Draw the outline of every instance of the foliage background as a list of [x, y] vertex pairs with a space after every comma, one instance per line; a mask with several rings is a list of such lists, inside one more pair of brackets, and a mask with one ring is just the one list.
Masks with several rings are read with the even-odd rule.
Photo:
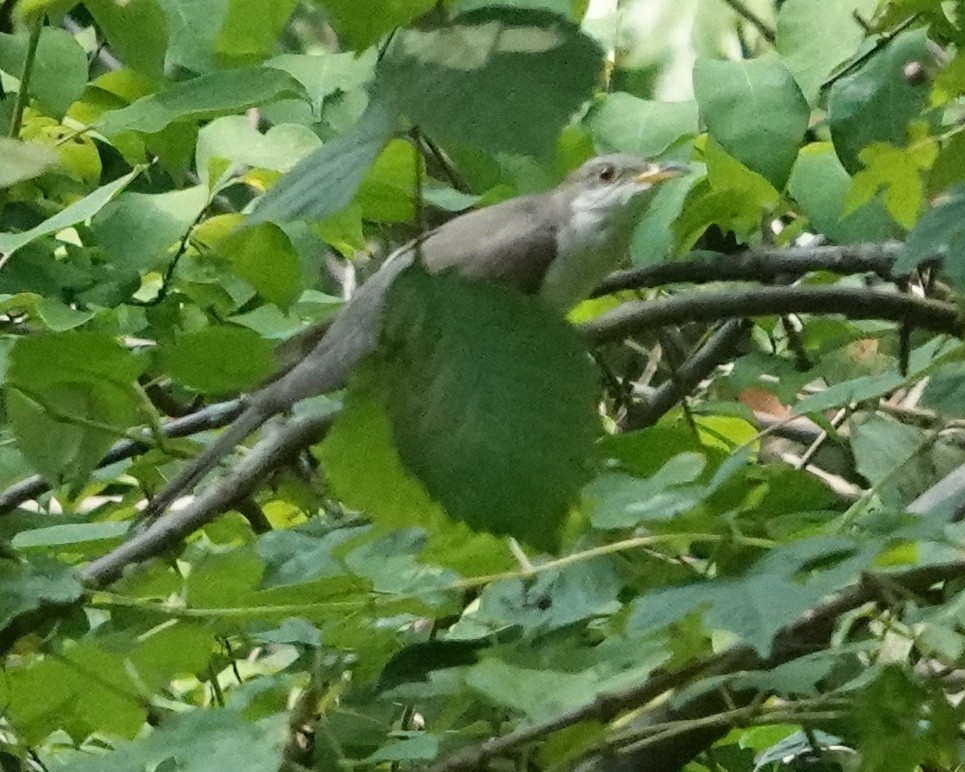
[[[959, 769], [962, 636], [963, 385], [959, 291], [964, 281], [965, 141], [963, 130], [965, 3], [910, 0], [791, 0], [585, 3], [578, 0], [86, 0], [7, 0], [0, 46], [0, 374], [4, 397], [0, 443], [0, 638], [6, 658], [0, 685], [0, 763], [5, 770], [400, 769], [603, 769]], [[138, 506], [239, 409], [235, 400], [291, 358], [301, 334], [336, 313], [342, 278], [361, 279], [395, 246], [463, 208], [550, 187], [592, 153], [616, 150], [690, 163], [693, 172], [667, 185], [634, 232], [632, 266], [559, 325], [526, 301], [453, 281], [413, 281], [390, 311], [390, 325], [442, 367], [426, 371], [386, 351], [366, 363], [344, 397], [309, 400], [219, 481], [147, 530], [129, 530]], [[526, 320], [523, 338], [496, 315], [509, 304]], [[420, 330], [411, 309], [431, 310], [435, 326]], [[573, 329], [597, 350], [592, 369]], [[443, 393], [430, 411], [410, 396]]]

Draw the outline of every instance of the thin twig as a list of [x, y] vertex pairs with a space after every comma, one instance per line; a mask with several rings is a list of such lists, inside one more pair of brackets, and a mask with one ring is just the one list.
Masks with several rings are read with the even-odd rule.
[[768, 43], [775, 45], [776, 37], [774, 30], [767, 24], [741, 0], [723, 0], [727, 5], [755, 28]]

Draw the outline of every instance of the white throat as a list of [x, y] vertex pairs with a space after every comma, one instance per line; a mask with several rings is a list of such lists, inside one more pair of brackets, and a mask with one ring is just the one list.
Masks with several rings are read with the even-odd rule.
[[619, 265], [628, 247], [636, 217], [643, 207], [646, 197], [635, 184], [606, 189], [584, 189], [569, 201], [569, 216], [565, 225], [557, 231], [557, 253], [542, 282], [540, 296], [556, 307], [567, 310], [590, 295], [604, 277]]

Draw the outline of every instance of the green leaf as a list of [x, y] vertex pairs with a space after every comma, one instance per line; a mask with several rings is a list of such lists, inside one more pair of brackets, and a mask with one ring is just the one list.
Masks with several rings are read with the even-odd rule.
[[540, 573], [529, 579], [513, 579], [488, 584], [480, 595], [477, 609], [472, 614], [473, 622], [487, 624], [493, 632], [509, 626], [517, 626], [532, 638], [565, 628], [578, 622], [602, 615], [615, 609], [622, 584], [615, 562], [608, 558], [584, 562]]
[[130, 527], [128, 522], [93, 522], [91, 523], [76, 523], [32, 529], [19, 532], [12, 540], [12, 545], [17, 549], [43, 548], [46, 552], [51, 548], [67, 546], [74, 546], [86, 549], [89, 545], [102, 549], [106, 546], [104, 542], [115, 542], [126, 534]]
[[227, 161], [233, 164], [287, 172], [301, 159], [317, 148], [321, 144], [316, 134], [306, 127], [289, 124], [272, 126], [263, 135], [245, 116], [226, 116], [212, 121], [199, 130], [195, 154], [195, 166], [203, 182], [210, 186], [216, 182], [218, 175], [211, 176], [211, 163], [217, 160]]
[[[229, 708], [217, 710], [198, 709], [175, 717], [148, 736], [132, 743], [120, 744], [112, 753], [98, 756], [93, 760], [76, 762], [69, 767], [70, 772], [130, 772], [135, 769], [177, 770], [181, 772], [205, 772], [214, 758], [227, 769], [243, 769], [247, 772], [275, 772], [287, 740], [287, 715], [284, 711], [254, 721], [248, 720], [238, 710]], [[177, 766], [158, 766], [173, 762]]]
[[584, 124], [591, 134], [598, 148], [604, 152], [619, 151], [632, 153], [647, 158], [656, 158], [682, 138], [696, 136], [699, 130], [697, 106], [695, 102], [661, 102], [641, 99], [627, 93], [617, 92], [607, 94], [597, 99], [584, 118]]
[[7, 188], [18, 182], [40, 176], [49, 168], [59, 163], [58, 155], [46, 145], [35, 142], [25, 142], [5, 137], [0, 137], [0, 188]]
[[108, 135], [130, 130], [145, 133], [157, 133], [175, 121], [200, 121], [231, 113], [236, 113], [283, 98], [308, 98], [301, 84], [286, 72], [272, 68], [253, 67], [215, 72], [169, 86], [164, 91], [144, 97], [123, 108], [105, 113], [95, 124], [96, 129]]
[[[194, 390], [207, 394], [223, 394], [246, 390], [258, 384], [272, 373], [274, 363], [271, 345], [250, 329], [231, 325], [209, 327], [181, 336], [175, 343], [162, 346], [160, 353], [165, 369], [175, 378]], [[244, 352], [244, 356], [239, 356], [239, 352]]]
[[694, 70], [694, 92], [709, 133], [724, 149], [749, 168], [761, 174], [778, 190], [784, 187], [808, 125], [810, 110], [798, 86], [785, 66], [778, 58], [769, 56], [760, 59], [739, 61], [698, 60]]
[[46, 604], [66, 604], [80, 599], [83, 589], [76, 571], [48, 560], [41, 560], [34, 564], [16, 563], [3, 558], [0, 562], [0, 624], [5, 628], [14, 617]]
[[160, 79], [164, 74], [164, 63], [168, 40], [168, 23], [158, 0], [128, 0], [122, 4], [112, 0], [85, 0], [85, 6], [106, 38], [112, 52], [128, 67], [153, 79]]
[[936, 685], [925, 685], [895, 664], [885, 667], [870, 684], [865, 685], [852, 701], [848, 725], [857, 735], [862, 768], [871, 772], [912, 772], [924, 764], [954, 764], [959, 755], [955, 737], [961, 718], [961, 709], [952, 706]]
[[126, 275], [137, 275], [163, 266], [173, 245], [187, 235], [191, 227], [208, 203], [208, 191], [203, 185], [156, 194], [125, 192], [106, 205], [93, 219], [91, 229], [97, 242], [109, 256], [113, 267]]
[[18, 233], [0, 233], [0, 253], [8, 256], [39, 237], [47, 235], [89, 219], [110, 201], [118, 192], [124, 188], [142, 171], [139, 167], [131, 172], [97, 189], [31, 229]]
[[233, 271], [246, 280], [266, 300], [285, 310], [296, 300], [301, 290], [301, 266], [299, 257], [287, 235], [282, 229], [272, 223], [262, 223], [232, 233], [217, 243], [217, 251], [229, 260]]
[[879, 201], [872, 200], [845, 215], [845, 200], [851, 185], [851, 178], [841, 164], [830, 142], [817, 142], [807, 145], [802, 149], [792, 170], [788, 185], [788, 191], [795, 199], [815, 230], [837, 243], [858, 243], [868, 241], [881, 241], [896, 235], [897, 229]]
[[244, 63], [251, 64], [262, 61], [273, 54], [278, 44], [278, 40], [299, 0], [230, 0], [226, 15], [215, 43], [215, 52], [229, 61], [238, 64]]
[[371, 50], [361, 54], [352, 53], [314, 52], [310, 54], [281, 54], [267, 61], [264, 65], [286, 71], [302, 83], [311, 100], [311, 104], [289, 101], [270, 106], [266, 110], [266, 114], [275, 124], [287, 122], [310, 126], [321, 120], [337, 136], [352, 127], [363, 113], [368, 101], [368, 89], [374, 76], [377, 52]]
[[764, 215], [776, 207], [780, 198], [778, 191], [761, 175], [753, 171], [726, 152], [713, 138], [709, 137], [703, 150], [707, 166], [707, 178], [691, 185], [682, 214], [673, 221], [673, 228], [682, 249], [689, 249], [709, 225], [715, 224], [725, 232], [733, 231], [739, 239], [748, 240], [759, 232]]
[[443, 29], [404, 29], [395, 36], [378, 69], [377, 82], [396, 100], [400, 110], [433, 138], [475, 144], [485, 149], [546, 155], [567, 120], [591, 94], [602, 67], [602, 54], [597, 45], [574, 25], [549, 12], [488, 8], [460, 16]]
[[865, 31], [855, 18], [855, 14], [865, 19], [871, 19], [877, 9], [878, 0], [837, 0], [832, 3], [817, 4], [810, 0], [787, 0], [779, 6], [776, 30], [776, 47], [786, 66], [794, 76], [809, 103], [814, 104], [817, 100], [822, 85], [836, 68], [854, 54], [866, 36]]
[[882, 189], [885, 208], [897, 223], [907, 230], [913, 227], [924, 204], [924, 188], [922, 172], [928, 170], [934, 162], [938, 151], [937, 142], [925, 137], [905, 148], [898, 148], [886, 143], [874, 143], [860, 151], [859, 158], [866, 167], [856, 174], [845, 201], [845, 214], [850, 214], [868, 202]]
[[801, 415], [825, 410], [880, 397], [899, 387], [906, 379], [898, 372], [887, 372], [878, 375], [860, 376], [832, 386], [822, 391], [804, 398], [794, 406], [794, 412]]
[[922, 404], [940, 413], [957, 418], [965, 418], [965, 363], [950, 363], [931, 374], [922, 395]]
[[[51, 116], [59, 118], [65, 114], [72, 103], [80, 97], [87, 83], [88, 56], [71, 34], [61, 29], [45, 26], [41, 33], [29, 82], [29, 92]], [[28, 48], [29, 34], [25, 32], [14, 35], [0, 33], [0, 69], [20, 79]]]
[[199, 73], [218, 69], [220, 65], [215, 54], [215, 44], [229, 8], [229, 0], [158, 0], [167, 20], [167, 27], [169, 44], [167, 57], [171, 65]]
[[878, 495], [886, 506], [903, 507], [941, 476], [940, 471], [936, 476], [936, 458], [932, 457], [931, 451], [934, 439], [920, 428], [904, 424], [890, 417], [875, 413], [858, 413], [849, 422], [849, 433], [857, 471], [874, 486]]
[[642, 266], [656, 263], [670, 256], [677, 244], [673, 224], [683, 210], [686, 199], [700, 173], [696, 171], [662, 183], [634, 230], [629, 249], [630, 256], [633, 264]]
[[941, 259], [948, 278], [958, 287], [965, 287], [965, 184], [957, 186], [939, 199], [933, 208], [925, 212], [909, 235], [894, 268], [897, 274], [908, 272], [927, 260]]
[[[701, 611], [708, 626], [733, 632], [765, 658], [769, 655], [774, 635], [841, 582], [850, 581], [872, 560], [877, 551], [872, 547], [855, 555], [856, 546], [849, 538], [821, 536], [802, 540], [773, 550], [755, 564], [744, 577], [660, 589], [639, 597], [634, 603], [627, 630], [639, 635], [648, 635], [696, 611]], [[796, 573], [813, 563], [830, 563], [832, 568], [808, 582], [801, 582]]]
[[47, 480], [54, 484], [85, 479], [117, 438], [135, 419], [140, 403], [133, 391], [132, 383], [142, 370], [142, 365], [134, 356], [108, 336], [83, 331], [22, 337], [13, 350], [8, 374], [7, 407], [18, 444], [24, 455]]
[[350, 507], [369, 514], [379, 523], [395, 527], [414, 525], [432, 520], [439, 515], [439, 509], [420, 482], [412, 477], [404, 467], [394, 443], [386, 402], [388, 396], [378, 357], [360, 363], [355, 369], [342, 410], [318, 451], [318, 457], [338, 498]]
[[[394, 109], [382, 99], [375, 98], [355, 127], [305, 157], [260, 200], [249, 220], [253, 224], [270, 220], [280, 222], [303, 218], [321, 219], [332, 215], [349, 205], [375, 159], [394, 131], [398, 116]], [[320, 185], [318, 180], [326, 180], [326, 185]]]
[[515, 666], [494, 658], [489, 658], [470, 668], [466, 676], [467, 685], [497, 705], [512, 708], [521, 712], [530, 719], [542, 718], [560, 713], [573, 706], [585, 703], [588, 696], [594, 693], [597, 680], [591, 672], [571, 673], [560, 670], [536, 669]]
[[403, 26], [435, 7], [435, 0], [325, 0], [324, 7], [329, 14], [333, 26], [349, 47], [361, 50], [379, 41], [383, 35], [398, 27]]
[[884, 142], [901, 147], [908, 143], [908, 126], [915, 119], [920, 117], [927, 103], [928, 89], [926, 85], [909, 83], [904, 76], [904, 66], [911, 60], [926, 63], [932, 61], [924, 30], [902, 32], [856, 71], [837, 80], [830, 90], [828, 110], [829, 126], [836, 151], [846, 170], [853, 174], [861, 169], [860, 151], [875, 142]]
[[624, 474], [608, 473], [599, 476], [583, 489], [584, 505], [595, 528], [630, 528], [649, 521], [666, 520], [693, 508], [704, 498], [706, 486], [694, 484], [704, 469], [706, 461], [703, 455], [696, 453], [683, 453], [674, 457], [648, 479], [641, 479]]
[[562, 319], [533, 300], [496, 285], [468, 282], [449, 271], [434, 277], [415, 267], [403, 271], [388, 292], [383, 353], [390, 419], [401, 459], [452, 517], [489, 532], [509, 534], [544, 548], [555, 544], [564, 518], [587, 475], [587, 462], [599, 425], [595, 413], [596, 379], [578, 334]]
[[400, 140], [391, 140], [376, 159], [360, 186], [356, 197], [364, 219], [375, 222], [413, 222], [416, 217], [416, 190], [419, 178], [425, 176], [424, 162], [411, 143]]

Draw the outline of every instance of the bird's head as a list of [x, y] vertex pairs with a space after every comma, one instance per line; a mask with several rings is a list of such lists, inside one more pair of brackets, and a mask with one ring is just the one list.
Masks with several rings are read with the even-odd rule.
[[583, 164], [570, 175], [565, 186], [571, 189], [573, 207], [577, 216], [582, 214], [605, 220], [621, 220], [634, 217], [646, 206], [656, 188], [661, 182], [679, 176], [688, 170], [684, 164], [651, 161], [629, 154], [615, 153], [596, 157]]

